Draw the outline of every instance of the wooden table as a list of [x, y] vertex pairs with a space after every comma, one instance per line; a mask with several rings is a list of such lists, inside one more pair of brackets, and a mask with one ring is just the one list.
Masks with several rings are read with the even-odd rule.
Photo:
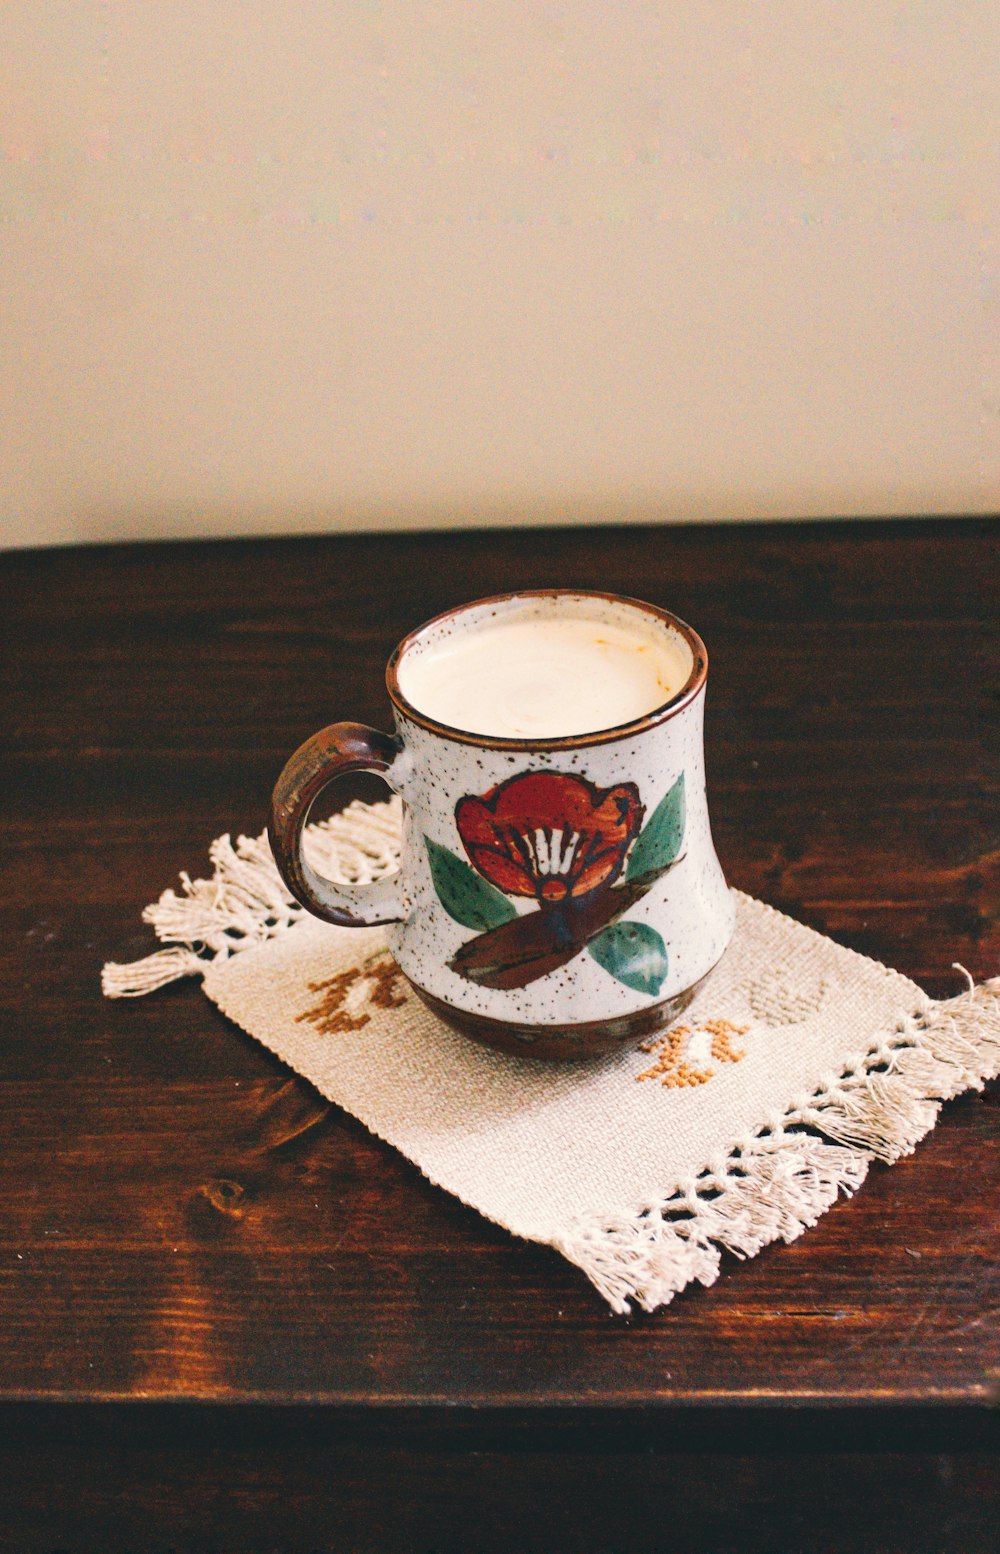
[[1000, 971], [1000, 833], [996, 735], [1000, 682], [998, 529], [978, 521], [542, 530], [67, 549], [3, 557], [5, 714], [0, 1241], [0, 1548], [21, 1550], [546, 1551], [974, 1554], [998, 1546], [998, 1129], [997, 1090], [954, 1101], [914, 1157], [883, 1170], [793, 1246], [772, 1248], [652, 1316], [618, 1319], [557, 1253], [514, 1240], [442, 1192], [230, 1025], [189, 981], [135, 1003], [101, 999], [99, 966], [152, 948], [138, 913], [184, 869], [205, 873], [207, 842], [220, 832], [260, 831], [269, 790], [286, 755], [307, 733], [341, 715], [386, 725], [383, 661], [404, 630], [468, 596], [549, 582], [616, 589], [666, 604], [699, 627], [713, 656], [706, 731], [710, 797], [719, 852], [730, 881], [947, 996], [961, 989], [956, 960], [979, 979]]

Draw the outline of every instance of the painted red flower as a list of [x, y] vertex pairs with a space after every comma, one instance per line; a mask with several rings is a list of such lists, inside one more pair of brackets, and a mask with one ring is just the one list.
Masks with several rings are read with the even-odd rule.
[[603, 791], [579, 776], [543, 771], [520, 774], [496, 786], [481, 797], [463, 797], [455, 810], [457, 829], [472, 864], [481, 875], [508, 895], [532, 897], [543, 903], [557, 903], [569, 896], [579, 898], [619, 877], [628, 848], [640, 829], [644, 811], [636, 786], [628, 782]]

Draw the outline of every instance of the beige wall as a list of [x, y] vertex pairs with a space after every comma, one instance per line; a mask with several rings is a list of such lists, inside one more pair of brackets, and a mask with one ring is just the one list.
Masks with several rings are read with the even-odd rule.
[[758, 0], [682, 4], [445, 0], [104, 0], [7, 2], [0, 11], [2, 378], [0, 478], [5, 543], [492, 520], [672, 516], [680, 518], [981, 511], [1000, 506], [996, 0], [943, 4]]

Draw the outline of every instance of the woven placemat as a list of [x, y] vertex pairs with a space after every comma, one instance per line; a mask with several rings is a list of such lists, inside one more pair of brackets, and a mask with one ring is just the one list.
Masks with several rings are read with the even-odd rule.
[[[736, 892], [736, 932], [729, 951], [675, 1027], [641, 1046], [584, 1064], [555, 1064], [497, 1053], [450, 1031], [412, 992], [387, 952], [382, 929], [335, 929], [310, 917], [286, 894], [264, 837], [226, 837], [212, 843], [213, 876], [165, 893], [144, 915], [169, 947], [131, 966], [106, 965], [102, 983], [108, 996], [137, 996], [185, 974], [201, 974], [205, 992], [226, 1015], [416, 1164], [427, 1177], [515, 1234], [555, 1247], [584, 1271], [615, 1311], [657, 1308], [691, 1281], [714, 1282], [723, 1249], [748, 1258], [776, 1239], [792, 1241], [837, 1200], [861, 1186], [871, 1160], [896, 1161], [933, 1128], [942, 1102], [1000, 1072], [1000, 978], [935, 1003], [907, 978]], [[311, 860], [328, 876], [363, 883], [397, 866], [400, 801], [368, 806], [359, 803], [307, 833]]]

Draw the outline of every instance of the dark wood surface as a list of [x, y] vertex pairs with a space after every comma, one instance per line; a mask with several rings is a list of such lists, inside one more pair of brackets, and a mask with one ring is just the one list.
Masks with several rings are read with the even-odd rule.
[[444, 1194], [227, 1022], [190, 982], [133, 1002], [101, 999], [99, 966], [154, 947], [138, 914], [183, 869], [203, 874], [212, 836], [261, 830], [273, 781], [292, 748], [339, 716], [389, 727], [382, 667], [397, 638], [426, 617], [479, 593], [548, 583], [610, 588], [665, 604], [700, 629], [711, 656], [706, 743], [714, 834], [729, 880], [947, 997], [962, 988], [956, 960], [979, 979], [1000, 972], [1000, 816], [998, 775], [1000, 532], [988, 521], [547, 530], [87, 548], [0, 557], [5, 648], [0, 1094], [0, 1548], [649, 1550], [992, 1551], [998, 1540], [996, 1395], [1000, 1373], [998, 1089], [954, 1101], [913, 1157], [883, 1169], [790, 1248], [774, 1247], [653, 1315], [619, 1319], [557, 1253], [515, 1240]]

